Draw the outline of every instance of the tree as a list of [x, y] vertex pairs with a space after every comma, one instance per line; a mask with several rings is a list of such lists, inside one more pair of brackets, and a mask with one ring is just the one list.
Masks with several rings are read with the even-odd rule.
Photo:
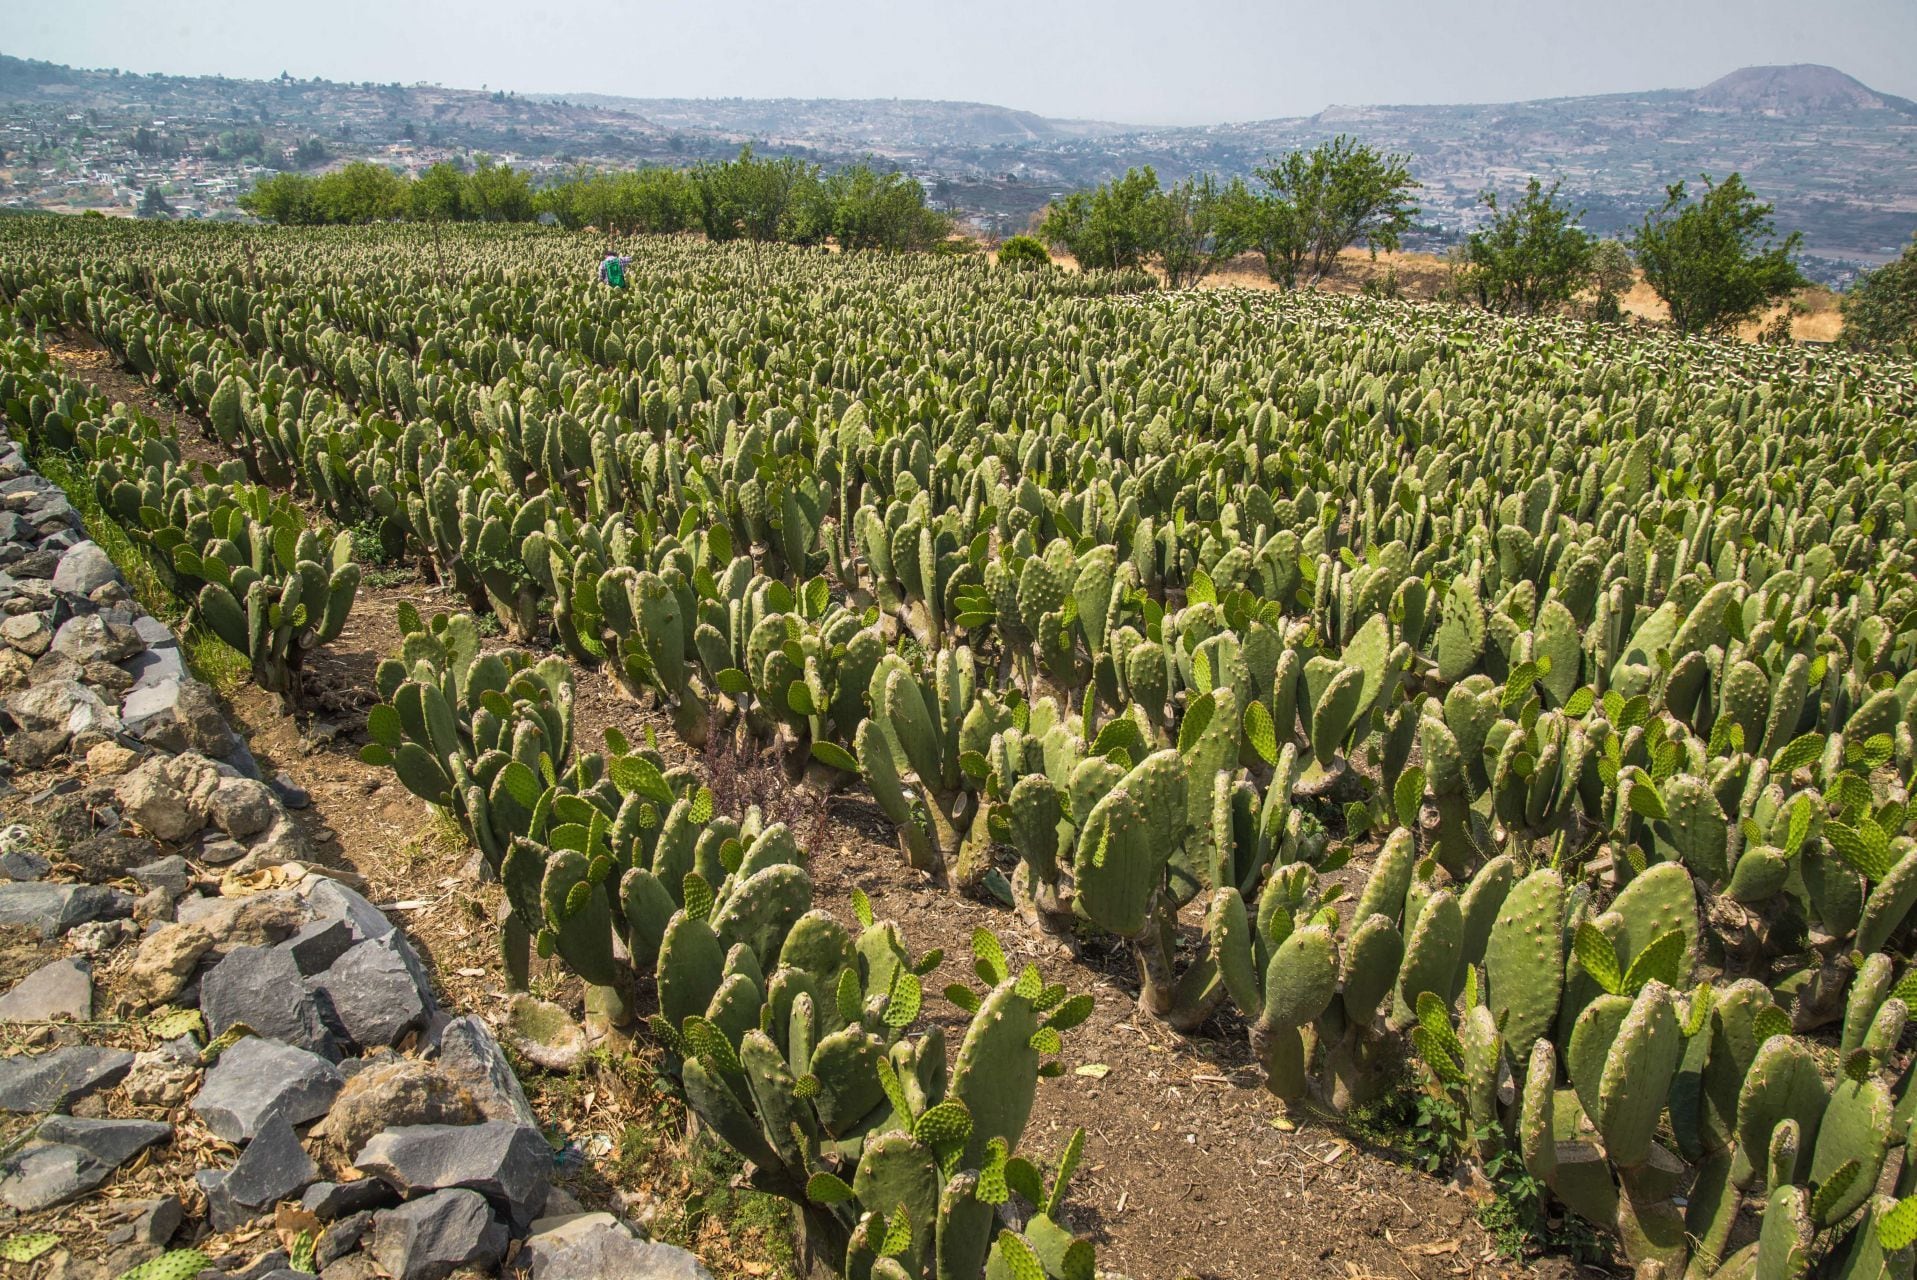
[[720, 164], [704, 163], [693, 172], [700, 196], [700, 221], [709, 239], [717, 241], [745, 238], [760, 243], [789, 237], [787, 233], [804, 231], [795, 215], [805, 208], [817, 183], [819, 170], [792, 157], [757, 159], [748, 143], [734, 160]]
[[1680, 333], [1726, 334], [1773, 302], [1806, 284], [1793, 259], [1802, 237], [1796, 231], [1774, 243], [1773, 205], [1760, 203], [1735, 172], [1720, 185], [1704, 175], [1704, 198], [1691, 202], [1684, 181], [1668, 186], [1665, 204], [1648, 214], [1630, 242], [1645, 278], [1669, 308], [1672, 324]]
[[1247, 208], [1241, 239], [1265, 257], [1269, 277], [1288, 288], [1315, 283], [1333, 272], [1340, 251], [1361, 241], [1371, 250], [1396, 250], [1420, 209], [1411, 202], [1411, 193], [1420, 186], [1409, 174], [1409, 155], [1385, 155], [1343, 134], [1308, 151], [1294, 151], [1253, 173], [1265, 188]]
[[1846, 345], [1861, 349], [1892, 348], [1900, 344], [1908, 350], [1917, 350], [1917, 235], [1898, 259], [1861, 276], [1841, 301], [1844, 323], [1842, 339]]
[[324, 143], [318, 137], [308, 137], [300, 142], [294, 150], [293, 159], [297, 169], [312, 169], [321, 166], [330, 158], [330, 153]]
[[1501, 211], [1495, 192], [1486, 191], [1480, 198], [1493, 215], [1490, 225], [1472, 233], [1465, 244], [1463, 282], [1466, 293], [1482, 307], [1500, 314], [1537, 314], [1566, 305], [1590, 278], [1595, 239], [1578, 226], [1583, 212], [1558, 199], [1559, 183], [1546, 190], [1535, 176], [1529, 180], [1523, 200]]
[[1599, 320], [1615, 324], [1623, 318], [1619, 299], [1636, 283], [1636, 267], [1629, 251], [1622, 242], [1615, 239], [1603, 239], [1594, 245], [1591, 263], [1591, 279], [1594, 291], [1593, 314]]
[[1035, 237], [1027, 235], [1015, 235], [1004, 241], [997, 250], [997, 265], [1003, 268], [1022, 271], [1034, 270], [1051, 265], [1051, 258], [1043, 243]]
[[475, 220], [492, 222], [529, 221], [534, 215], [534, 203], [529, 181], [525, 174], [514, 170], [509, 166], [496, 164], [490, 156], [481, 155], [476, 158], [475, 170], [466, 181], [466, 197], [469, 217]]
[[1253, 200], [1240, 179], [1221, 187], [1213, 175], [1195, 176], [1157, 196], [1153, 225], [1155, 250], [1170, 289], [1193, 285], [1245, 249], [1248, 222], [1247, 212]]
[[1054, 245], [1064, 245], [1083, 270], [1133, 268], [1156, 249], [1161, 229], [1153, 221], [1161, 214], [1156, 202], [1162, 193], [1153, 167], [1147, 165], [1090, 192], [1076, 192], [1048, 209], [1038, 231], [1041, 238]]
[[313, 199], [320, 221], [332, 224], [359, 224], [398, 218], [407, 210], [408, 192], [405, 182], [387, 167], [361, 160], [314, 180]]
[[880, 173], [867, 164], [856, 164], [840, 170], [817, 186], [815, 207], [808, 213], [808, 221], [824, 220], [826, 231], [836, 238], [842, 250], [880, 249], [896, 251], [927, 248], [950, 233], [950, 219], [926, 207], [923, 186], [898, 172]]
[[279, 173], [258, 181], [251, 190], [239, 198], [238, 203], [241, 208], [259, 218], [282, 225], [307, 225], [319, 220], [313, 189], [316, 180], [298, 174]]
[[413, 181], [408, 193], [409, 216], [415, 220], [431, 222], [458, 221], [467, 216], [467, 177], [454, 163], [441, 161], [428, 168]]
[[137, 211], [138, 216], [142, 218], [170, 218], [176, 215], [176, 211], [157, 184], [149, 184], [144, 192]]

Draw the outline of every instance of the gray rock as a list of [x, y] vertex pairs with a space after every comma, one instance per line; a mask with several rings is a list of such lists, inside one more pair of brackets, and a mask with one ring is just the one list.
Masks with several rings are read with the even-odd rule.
[[92, 689], [73, 678], [57, 678], [35, 683], [33, 687], [9, 696], [6, 707], [14, 719], [23, 729], [64, 731], [71, 736], [87, 732], [110, 733], [119, 731], [121, 724], [117, 711], [109, 707]]
[[28, 850], [12, 850], [0, 855], [0, 875], [13, 881], [26, 882], [38, 881], [46, 876], [50, 869], [51, 863], [41, 854]]
[[489, 1119], [515, 1122], [538, 1129], [539, 1124], [521, 1084], [492, 1033], [477, 1015], [470, 1014], [448, 1021], [437, 1033], [437, 1057], [445, 1073], [472, 1093], [481, 1110]]
[[318, 876], [310, 879], [301, 886], [300, 892], [305, 897], [309, 911], [317, 918], [341, 918], [348, 921], [357, 940], [379, 939], [394, 932], [395, 925], [363, 896], [344, 884], [329, 877]]
[[22, 1054], [0, 1058], [0, 1111], [19, 1113], [65, 1111], [74, 1100], [117, 1083], [130, 1068], [134, 1056], [131, 1052], [83, 1045], [60, 1048], [36, 1055]]
[[207, 1222], [215, 1232], [229, 1232], [247, 1225], [261, 1215], [239, 1204], [226, 1192], [225, 1185], [227, 1174], [225, 1170], [201, 1169], [194, 1174], [195, 1181], [205, 1198], [207, 1209]]
[[0, 1022], [36, 1022], [59, 1018], [82, 1020], [90, 1018], [92, 1013], [92, 986], [90, 965], [81, 958], [69, 957], [52, 961], [25, 977], [0, 999]]
[[143, 612], [139, 612], [133, 616], [130, 623], [145, 645], [149, 648], [154, 648], [169, 644], [177, 644], [177, 640], [170, 628], [163, 622]]
[[101, 1184], [113, 1171], [112, 1167], [97, 1161], [85, 1149], [65, 1144], [33, 1144], [0, 1161], [0, 1201], [19, 1212], [33, 1212], [68, 1202], [85, 1194]]
[[117, 577], [117, 570], [103, 549], [89, 540], [78, 543], [61, 554], [52, 576], [54, 590], [85, 597], [101, 586]]
[[226, 1176], [224, 1190], [237, 1204], [257, 1208], [269, 1208], [282, 1200], [297, 1196], [302, 1189], [319, 1176], [319, 1169], [305, 1151], [285, 1115], [275, 1113], [266, 1119]]
[[315, 1243], [314, 1263], [323, 1267], [357, 1248], [363, 1237], [370, 1231], [373, 1214], [369, 1211], [361, 1211], [337, 1219], [323, 1230]]
[[371, 1257], [394, 1280], [440, 1280], [462, 1267], [492, 1268], [502, 1259], [509, 1235], [505, 1226], [494, 1218], [485, 1198], [470, 1190], [453, 1189], [440, 1191], [375, 1215]]
[[213, 866], [222, 866], [238, 861], [246, 855], [247, 850], [241, 843], [224, 836], [213, 837], [210, 831], [206, 834], [211, 838], [204, 838], [198, 854], [199, 860]]
[[118, 1245], [132, 1244], [162, 1247], [169, 1243], [184, 1221], [184, 1206], [177, 1196], [168, 1195], [157, 1199], [123, 1202], [121, 1212], [128, 1220], [108, 1233], [108, 1243]]
[[290, 1257], [286, 1250], [280, 1249], [258, 1255], [245, 1265], [224, 1273], [223, 1280], [263, 1280], [290, 1267]]
[[170, 855], [143, 864], [130, 867], [128, 873], [138, 882], [151, 888], [164, 890], [170, 897], [177, 898], [185, 893], [190, 883], [190, 871], [184, 858], [178, 855]]
[[223, 756], [233, 749], [234, 738], [212, 688], [190, 677], [157, 679], [127, 698], [125, 717], [127, 730], [142, 740], [174, 752], [195, 751], [211, 756]]
[[201, 979], [200, 1002], [211, 1035], [217, 1036], [235, 1024], [244, 1024], [260, 1035], [285, 1042], [333, 1060], [340, 1055], [331, 1033], [324, 1024], [315, 996], [306, 989], [293, 955], [276, 947], [244, 946], [231, 951]]
[[38, 658], [50, 648], [54, 633], [47, 614], [36, 612], [8, 616], [4, 621], [0, 621], [0, 641], [31, 658]]
[[320, 1274], [320, 1280], [385, 1280], [368, 1253], [354, 1251], [324, 1267]]
[[47, 580], [53, 577], [60, 561], [61, 553], [51, 547], [19, 555], [7, 568], [13, 577], [23, 580]]
[[[146, 648], [121, 664], [122, 669], [133, 679], [129, 694], [137, 693], [168, 680], [178, 683], [188, 678], [188, 671], [178, 646], [169, 640], [160, 644], [149, 642]], [[122, 718], [126, 720], [128, 713], [123, 705]]]
[[264, 784], [248, 778], [229, 778], [221, 781], [209, 800], [209, 814], [214, 824], [231, 837], [242, 840], [267, 829], [281, 810], [273, 792]]
[[243, 1038], [220, 1055], [191, 1105], [215, 1135], [234, 1144], [252, 1139], [270, 1118], [277, 1116], [298, 1125], [327, 1113], [344, 1082], [332, 1064], [308, 1051], [255, 1036]]
[[307, 791], [300, 787], [287, 772], [276, 773], [270, 784], [287, 808], [297, 810], [310, 806], [310, 797]]
[[313, 1183], [306, 1190], [301, 1199], [302, 1208], [324, 1222], [362, 1214], [398, 1203], [399, 1194], [379, 1178], [364, 1178], [352, 1182], [338, 1183], [327, 1181]]
[[309, 977], [325, 972], [354, 946], [351, 928], [344, 919], [332, 918], [311, 921], [292, 937], [280, 945], [292, 954], [299, 972]]
[[108, 621], [97, 614], [74, 616], [61, 624], [52, 639], [51, 649], [83, 663], [100, 662], [114, 663], [122, 661], [141, 651], [144, 646], [133, 627]]
[[172, 1137], [172, 1126], [164, 1122], [126, 1119], [86, 1118], [54, 1114], [41, 1123], [35, 1134], [35, 1141], [80, 1146], [97, 1160], [117, 1168], [148, 1147]]
[[58, 883], [0, 883], [0, 924], [36, 926], [48, 938], [60, 936], [75, 926], [99, 920], [124, 918], [132, 913], [132, 898], [122, 891], [104, 886]]
[[97, 883], [120, 879], [130, 874], [133, 868], [150, 862], [159, 856], [160, 848], [154, 840], [125, 834], [106, 834], [88, 838], [69, 846], [62, 856], [62, 860], [79, 866], [85, 879]]
[[431, 1009], [424, 976], [401, 950], [398, 935], [356, 944], [308, 985], [324, 999], [322, 1010], [330, 1012], [351, 1043], [363, 1049], [394, 1045], [408, 1032], [423, 1026]]
[[32, 1143], [0, 1162], [0, 1200], [23, 1213], [63, 1204], [96, 1188], [133, 1155], [171, 1135], [171, 1126], [158, 1122], [130, 1120], [90, 1120], [55, 1115], [42, 1124]]
[[354, 1164], [409, 1195], [418, 1191], [462, 1187], [478, 1191], [496, 1204], [519, 1230], [530, 1223], [542, 1207], [550, 1185], [552, 1152], [538, 1129], [508, 1122], [490, 1121], [476, 1125], [421, 1125], [391, 1129], [373, 1138], [360, 1152]]
[[713, 1280], [710, 1274], [690, 1252], [667, 1244], [639, 1239], [610, 1213], [590, 1213], [537, 1223], [519, 1254], [530, 1280]]

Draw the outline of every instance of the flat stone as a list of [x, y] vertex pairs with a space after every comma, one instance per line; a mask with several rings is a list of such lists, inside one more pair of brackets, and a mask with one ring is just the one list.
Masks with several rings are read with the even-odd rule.
[[115, 1169], [143, 1150], [172, 1137], [172, 1125], [163, 1122], [132, 1119], [86, 1118], [54, 1114], [41, 1123], [35, 1134], [35, 1141], [77, 1146], [85, 1150], [97, 1160]]
[[92, 1016], [92, 985], [90, 965], [80, 958], [67, 957], [52, 961], [25, 977], [0, 999], [0, 1022], [37, 1022], [60, 1018], [86, 1020]]
[[222, 866], [236, 862], [245, 857], [247, 853], [246, 847], [233, 839], [221, 835], [216, 837], [203, 839], [198, 855], [198, 860], [212, 866]]
[[0, 1201], [19, 1212], [33, 1212], [68, 1202], [91, 1191], [112, 1175], [113, 1168], [96, 1160], [83, 1148], [65, 1144], [33, 1144], [0, 1161]]
[[470, 1014], [448, 1021], [437, 1033], [437, 1059], [446, 1075], [470, 1091], [486, 1118], [514, 1122], [538, 1129], [538, 1121], [521, 1084], [504, 1053], [484, 1021], [476, 1015]]
[[305, 987], [293, 956], [277, 947], [242, 946], [231, 951], [201, 978], [200, 999], [210, 1034], [215, 1037], [234, 1025], [245, 1024], [258, 1035], [280, 1040], [330, 1059], [338, 1058], [338, 1048], [330, 1031], [324, 1026], [316, 998]]
[[118, 573], [110, 558], [96, 543], [88, 540], [76, 544], [62, 553], [51, 578], [55, 590], [85, 597], [104, 584], [117, 578]]
[[323, 1267], [320, 1276], [320, 1280], [383, 1280], [382, 1274], [368, 1253], [362, 1251], [350, 1253]]
[[59, 883], [13, 882], [0, 884], [0, 924], [38, 927], [45, 938], [58, 937], [77, 925], [99, 920], [124, 918], [132, 913], [132, 897], [122, 891], [105, 886]]
[[369, 1177], [349, 1182], [315, 1182], [307, 1187], [301, 1199], [301, 1207], [324, 1222], [377, 1209], [388, 1207], [399, 1202], [399, 1194], [379, 1178]]
[[280, 1201], [294, 1197], [319, 1175], [319, 1170], [302, 1146], [288, 1119], [282, 1114], [275, 1113], [267, 1117], [227, 1175], [224, 1190], [239, 1205], [257, 1208], [269, 1208]]
[[355, 1166], [384, 1179], [404, 1194], [462, 1186], [479, 1192], [495, 1203], [520, 1230], [530, 1223], [542, 1207], [551, 1182], [552, 1155], [544, 1138], [538, 1129], [506, 1122], [490, 1121], [476, 1125], [422, 1125], [391, 1129], [373, 1138], [356, 1157]]
[[[141, 692], [169, 680], [176, 684], [188, 678], [188, 671], [182, 654], [177, 645], [169, 640], [160, 644], [148, 643], [147, 647], [122, 663], [121, 667], [132, 679], [129, 695]], [[124, 706], [121, 713], [124, 720], [128, 715]]]
[[189, 867], [184, 858], [178, 855], [170, 855], [129, 868], [128, 874], [144, 886], [165, 890], [173, 899], [185, 894], [191, 880]]
[[127, 1051], [81, 1045], [55, 1049], [41, 1054], [22, 1054], [0, 1058], [0, 1111], [19, 1113], [54, 1112], [68, 1109], [74, 1100], [119, 1082], [131, 1066], [134, 1055]]
[[327, 1114], [344, 1081], [332, 1063], [303, 1049], [255, 1036], [245, 1037], [224, 1051], [209, 1072], [191, 1106], [214, 1134], [233, 1144], [250, 1140], [270, 1118], [277, 1115], [296, 1125]]
[[280, 945], [292, 955], [300, 973], [309, 977], [325, 972], [355, 945], [350, 925], [342, 918], [312, 920]]
[[395, 927], [379, 909], [350, 887], [329, 877], [317, 876], [303, 883], [299, 890], [313, 916], [323, 918], [343, 918], [352, 926], [356, 941], [383, 938], [392, 933]]
[[506, 1226], [494, 1218], [485, 1198], [470, 1190], [448, 1188], [375, 1215], [373, 1243], [369, 1251], [376, 1264], [395, 1280], [442, 1280], [459, 1268], [491, 1269], [502, 1259], [508, 1238]]
[[639, 1239], [610, 1213], [591, 1213], [535, 1224], [519, 1255], [530, 1280], [713, 1280], [710, 1274], [690, 1252], [670, 1245]]
[[308, 985], [322, 998], [322, 1013], [330, 1012], [349, 1041], [363, 1049], [396, 1045], [405, 1034], [424, 1025], [431, 1006], [424, 975], [399, 948], [397, 934], [387, 938], [356, 944]]

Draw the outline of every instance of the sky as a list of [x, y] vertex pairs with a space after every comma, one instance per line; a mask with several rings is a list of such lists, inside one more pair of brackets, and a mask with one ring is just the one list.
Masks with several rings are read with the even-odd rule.
[[982, 101], [1057, 116], [1180, 125], [1311, 114], [1329, 105], [1489, 102], [1701, 85], [1743, 65], [1803, 62], [1831, 64], [1881, 91], [1917, 98], [1917, 0], [1314, 0], [974, 0], [936, 5], [913, 0], [559, 0], [13, 0], [0, 6], [0, 52], [82, 67], [265, 79], [278, 75], [552, 93], [596, 92], [641, 97], [907, 97]]

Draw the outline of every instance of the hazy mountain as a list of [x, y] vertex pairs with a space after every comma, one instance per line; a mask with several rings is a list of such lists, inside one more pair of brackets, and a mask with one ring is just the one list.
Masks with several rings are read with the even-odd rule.
[[[1917, 226], [1917, 107], [1825, 66], [1755, 67], [1736, 71], [1703, 87], [1509, 103], [1331, 106], [1313, 116], [1177, 127], [1057, 119], [993, 104], [895, 99], [663, 99], [278, 79], [261, 81], [79, 70], [0, 56], [0, 181], [12, 180], [0, 201], [82, 207], [101, 183], [124, 205], [126, 183], [153, 177], [103, 174], [137, 132], [169, 156], [204, 159], [208, 172], [193, 177], [238, 189], [258, 168], [288, 165], [296, 142], [316, 136], [333, 159], [370, 155], [410, 169], [447, 157], [486, 151], [546, 175], [579, 164], [687, 163], [730, 154], [743, 143], [831, 165], [870, 156], [920, 177], [936, 198], [995, 232], [1019, 230], [1048, 200], [1148, 163], [1170, 181], [1195, 171], [1245, 175], [1270, 156], [1347, 132], [1385, 150], [1408, 153], [1420, 182], [1427, 244], [1464, 232], [1482, 216], [1481, 191], [1515, 194], [1531, 175], [1554, 181], [1586, 210], [1585, 225], [1605, 235], [1633, 227], [1675, 181], [1739, 171], [1762, 197], [1775, 203], [1779, 227], [1804, 231], [1806, 252], [1829, 259], [1879, 261], [1898, 252]], [[237, 178], [218, 167], [238, 160]]]

